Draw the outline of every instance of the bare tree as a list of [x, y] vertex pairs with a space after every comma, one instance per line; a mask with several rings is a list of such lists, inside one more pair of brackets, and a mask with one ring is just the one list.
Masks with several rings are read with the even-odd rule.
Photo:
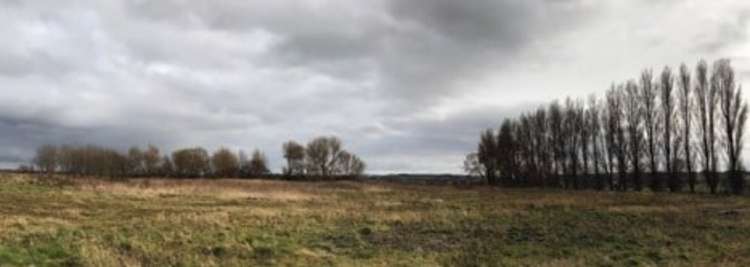
[[[517, 151], [516, 147], [517, 143], [514, 134], [514, 123], [509, 119], [505, 119], [502, 123], [497, 135], [497, 142], [496, 140], [498, 154], [497, 155], [498, 172], [501, 179], [504, 184], [510, 184], [514, 181], [517, 174], [517, 169], [516, 165], [517, 159], [516, 155]], [[482, 162], [481, 155], [480, 157], [480, 163]], [[485, 167], [485, 172], [489, 171]]]
[[627, 146], [623, 118], [623, 88], [621, 85], [616, 87], [613, 85], [611, 89], [607, 93], [607, 132], [608, 150], [610, 154], [610, 162], [611, 166], [617, 166], [618, 180], [616, 185], [610, 178], [609, 182], [611, 190], [617, 189], [620, 190], [627, 190]]
[[568, 167], [569, 173], [565, 175], [566, 187], [572, 187], [575, 189], [579, 189], [580, 184], [579, 184], [580, 152], [580, 145], [581, 137], [580, 133], [582, 120], [581, 115], [583, 110], [581, 102], [568, 98], [566, 100], [565, 111], [564, 130], [566, 143], [565, 147], [569, 168]]
[[175, 172], [175, 168], [173, 163], [170, 157], [166, 155], [162, 158], [161, 163], [159, 168], [160, 170], [159, 171], [160, 175], [167, 177], [169, 177], [173, 176]]
[[634, 189], [637, 191], [641, 191], [643, 187], [641, 176], [641, 168], [643, 140], [643, 127], [642, 125], [644, 109], [643, 109], [638, 87], [634, 81], [628, 81], [625, 87], [624, 106], [625, 119], [627, 123], [626, 127], [628, 136], [629, 158]]
[[524, 184], [528, 175], [527, 168], [528, 170], [527, 162], [528, 150], [526, 138], [525, 129], [519, 120], [512, 120], [513, 124], [512, 131], [513, 139], [514, 157], [513, 161], [514, 171], [514, 178], [512, 183], [519, 186]]
[[239, 173], [240, 167], [240, 163], [238, 157], [230, 150], [226, 148], [222, 147], [215, 152], [211, 158], [211, 163], [214, 175], [218, 177], [228, 178], [237, 177]]
[[288, 177], [299, 177], [304, 176], [305, 168], [305, 147], [302, 145], [294, 141], [289, 141], [283, 144], [283, 155], [286, 160], [287, 164], [283, 170], [284, 175]]
[[341, 150], [341, 144], [339, 139], [334, 137], [319, 137], [308, 143], [306, 149], [306, 164], [307, 162], [306, 170], [308, 174], [320, 177], [330, 177], [331, 175], [332, 164], [336, 159]]
[[602, 190], [605, 184], [602, 177], [601, 178], [602, 167], [605, 161], [603, 157], [603, 153], [604, 149], [602, 147], [603, 144], [600, 114], [601, 107], [597, 98], [593, 93], [589, 98], [589, 107], [587, 111], [587, 115], [588, 125], [591, 131], [590, 138], [592, 159], [593, 179], [594, 179], [593, 184], [597, 190]]
[[250, 160], [248, 156], [245, 152], [244, 150], [240, 149], [237, 154], [239, 164], [239, 168], [238, 175], [241, 178], [253, 178], [250, 174]]
[[128, 157], [129, 175], [135, 177], [141, 176], [145, 173], [144, 160], [144, 152], [138, 147], [133, 145], [128, 151]]
[[144, 173], [149, 176], [152, 176], [157, 174], [160, 167], [160, 162], [161, 158], [159, 149], [155, 146], [149, 145], [145, 152], [141, 155], [143, 156]]
[[[601, 150], [602, 152], [602, 163], [604, 174], [603, 180], [601, 182], [601, 190], [613, 190], [614, 170], [614, 150], [612, 149], [614, 145], [613, 135], [611, 131], [610, 124], [610, 117], [608, 114], [608, 109], [604, 106], [603, 106], [600, 117], [602, 136]], [[604, 101], [606, 104], [606, 97]]]
[[711, 81], [714, 78], [709, 78], [708, 65], [705, 60], [700, 60], [696, 68], [696, 79], [695, 94], [697, 114], [699, 117], [699, 133], [701, 137], [701, 146], [703, 169], [703, 174], [712, 195], [716, 193], [719, 181], [716, 169], [717, 166], [715, 129], [716, 109], [718, 99], [717, 88], [713, 87]]
[[[578, 104], [580, 105], [578, 113], [579, 118], [577, 119], [579, 131], [579, 138], [581, 158], [581, 172], [580, 176], [582, 177], [581, 182], [583, 188], [588, 188], [589, 184], [590, 171], [591, 147], [591, 142], [590, 138], [591, 134], [591, 126], [589, 125], [588, 114], [588, 109], [591, 107], [586, 107], [582, 104]], [[583, 103], [580, 100], [579, 103]]]
[[693, 102], [690, 71], [684, 63], [680, 65], [679, 80], [679, 85], [680, 87], [679, 94], [681, 126], [681, 137], [683, 145], [683, 156], [685, 167], [688, 177], [688, 184], [691, 192], [695, 193], [696, 179], [693, 166], [692, 153], [692, 148], [693, 142], [691, 132], [692, 128], [693, 112]]
[[516, 143], [515, 147], [518, 158], [516, 159], [517, 177], [516, 182], [522, 185], [530, 185], [533, 181], [537, 171], [536, 163], [534, 157], [535, 154], [533, 140], [533, 131], [531, 120], [528, 114], [522, 114], [517, 122], [517, 124], [514, 128], [514, 134]]
[[537, 176], [539, 180], [538, 185], [542, 187], [546, 187], [548, 182], [547, 180], [550, 175], [550, 170], [551, 166], [550, 159], [550, 147], [548, 135], [548, 123], [547, 112], [544, 107], [539, 107], [533, 116], [534, 142], [536, 154], [535, 156], [537, 160], [538, 170]]
[[318, 137], [309, 142], [305, 150], [306, 154], [306, 171], [308, 175], [320, 178], [329, 178], [342, 177], [351, 178], [363, 174], [366, 167], [365, 163], [358, 157], [343, 149], [340, 140], [336, 137]]
[[257, 178], [261, 176], [269, 174], [270, 172], [265, 154], [260, 151], [260, 150], [255, 149], [248, 164], [249, 175], [254, 178]]
[[563, 125], [564, 117], [562, 109], [560, 105], [556, 100], [549, 105], [549, 121], [550, 141], [551, 151], [552, 149], [553, 166], [552, 171], [555, 181], [551, 182], [556, 186], [560, 187], [560, 176], [567, 172], [566, 170], [565, 157], [565, 142]]
[[127, 157], [112, 149], [91, 145], [77, 147], [71, 146], [63, 146], [59, 148], [55, 148], [51, 146], [44, 146], [38, 149], [35, 161], [39, 166], [40, 170], [50, 173], [60, 170], [63, 173], [82, 176], [86, 175], [115, 178], [118, 177], [123, 177], [129, 173]]
[[497, 183], [496, 177], [498, 160], [497, 155], [498, 149], [497, 140], [492, 130], [487, 128], [481, 135], [480, 142], [478, 146], [478, 154], [480, 163], [484, 166], [485, 174], [488, 184], [492, 185], [496, 185]]
[[34, 157], [34, 162], [41, 172], [48, 174], [48, 175], [54, 173], [57, 169], [59, 157], [58, 148], [55, 146], [49, 145], [45, 145], [37, 148], [35, 159]]
[[335, 173], [338, 175], [349, 178], [355, 178], [360, 176], [364, 173], [365, 167], [365, 163], [361, 160], [356, 155], [352, 154], [347, 151], [342, 151], [336, 165], [335, 169]]
[[207, 151], [202, 148], [198, 147], [196, 148], [191, 148], [178, 150], [172, 153], [172, 159], [175, 169], [176, 174], [183, 177], [203, 177], [209, 174], [211, 169], [210, 166], [211, 161]]
[[478, 154], [477, 152], [473, 152], [466, 155], [463, 165], [464, 170], [469, 176], [473, 176], [480, 177], [484, 178], [486, 172], [484, 166], [480, 163]]
[[744, 187], [744, 176], [742, 172], [743, 168], [741, 164], [741, 155], [743, 144], [743, 139], [744, 127], [747, 117], [747, 104], [743, 102], [741, 91], [743, 90], [736, 85], [734, 72], [728, 59], [722, 59], [715, 62], [711, 82], [712, 87], [718, 91], [721, 115], [721, 120], [723, 128], [722, 144], [726, 153], [727, 163], [727, 168], [729, 175], [729, 185], [733, 193], [738, 194], [742, 194]]
[[668, 186], [671, 192], [679, 191], [681, 187], [681, 179], [676, 173], [674, 166], [676, 154], [674, 144], [677, 140], [674, 136], [675, 130], [674, 124], [675, 118], [674, 79], [671, 69], [669, 67], [665, 67], [662, 72], [660, 78], [660, 94], [662, 122], [663, 127], [661, 144], [664, 158], [665, 170], [668, 176]]
[[73, 166], [72, 159], [71, 155], [72, 147], [68, 145], [63, 145], [59, 147], [58, 146], [56, 159], [57, 163], [57, 167], [60, 172], [68, 174], [73, 174]]
[[76, 174], [74, 165], [73, 154], [74, 150], [72, 146], [67, 145], [63, 145], [58, 148], [57, 154], [57, 158], [56, 158], [59, 171], [66, 174]]
[[657, 104], [658, 88], [654, 83], [653, 72], [650, 68], [642, 72], [640, 77], [641, 99], [641, 103], [643, 107], [643, 118], [645, 131], [646, 145], [647, 146], [646, 153], [649, 161], [650, 181], [649, 185], [652, 191], [661, 191], [661, 183], [658, 174], [658, 150], [660, 126], [659, 113]]

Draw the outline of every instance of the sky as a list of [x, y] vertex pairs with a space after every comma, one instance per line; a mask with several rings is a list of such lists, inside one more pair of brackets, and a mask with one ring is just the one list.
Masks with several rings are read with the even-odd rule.
[[741, 84], [750, 81], [750, 1], [606, 0], [337, 0], [216, 0], [208, 1], [166, 0], [154, 1], [136, 0], [82, 1], [0, 0], [0, 166], [11, 167], [30, 160], [40, 144], [97, 144], [122, 149], [153, 144], [168, 152], [182, 147], [202, 146], [212, 151], [220, 147], [249, 151], [260, 148], [269, 158], [273, 171], [282, 167], [281, 145], [287, 140], [308, 141], [317, 136], [339, 136], [347, 149], [367, 161], [369, 173], [460, 173], [464, 155], [474, 150], [481, 129], [497, 127], [503, 118], [512, 117], [558, 98], [602, 95], [611, 83], [636, 78], [642, 69], [676, 68], [683, 62], [693, 68], [699, 59], [731, 58]]

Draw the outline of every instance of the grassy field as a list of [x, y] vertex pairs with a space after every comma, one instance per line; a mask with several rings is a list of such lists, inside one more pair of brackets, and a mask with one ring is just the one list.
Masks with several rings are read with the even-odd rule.
[[244, 266], [267, 265], [296, 266], [685, 266], [750, 266], [750, 199], [743, 197], [715, 197], [706, 195], [546, 191], [340, 182], [316, 183], [269, 181], [142, 180], [119, 183], [89, 180], [73, 182], [34, 178], [20, 175], [2, 174], [0, 178], [0, 266]]

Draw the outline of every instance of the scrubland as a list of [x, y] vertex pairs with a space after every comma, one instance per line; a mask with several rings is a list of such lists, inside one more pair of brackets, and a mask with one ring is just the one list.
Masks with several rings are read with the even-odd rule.
[[154, 179], [117, 182], [89, 179], [45, 178], [16, 174], [0, 174], [0, 266], [386, 266], [750, 266], [750, 198], [683, 194], [626, 193], [413, 185], [348, 181], [330, 182], [294, 182], [259, 180], [180, 180]]

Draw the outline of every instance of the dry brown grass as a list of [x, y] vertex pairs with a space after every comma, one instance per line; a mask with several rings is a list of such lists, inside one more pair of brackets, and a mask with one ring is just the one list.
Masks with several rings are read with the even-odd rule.
[[19, 176], [4, 180], [0, 177], [0, 267], [8, 258], [22, 265], [46, 266], [42, 260], [61, 258], [70, 260], [56, 265], [111, 266], [245, 266], [266, 265], [299, 266], [479, 266], [496, 264], [503, 266], [701, 266], [711, 262], [744, 267], [750, 261], [750, 200], [742, 197], [714, 197], [706, 195], [596, 192], [411, 185], [388, 183], [341, 181], [333, 182], [299, 182], [229, 179], [207, 180], [137, 179], [120, 182], [78, 178], [62, 181]]
[[177, 197], [214, 197], [227, 200], [236, 199], [262, 199], [278, 201], [304, 201], [322, 197], [312, 190], [299, 185], [277, 181], [259, 180], [209, 180], [203, 179], [197, 180], [144, 179], [119, 182], [91, 179], [75, 180], [75, 186], [77, 190], [118, 195], [125, 195], [133, 197], [150, 198]]

